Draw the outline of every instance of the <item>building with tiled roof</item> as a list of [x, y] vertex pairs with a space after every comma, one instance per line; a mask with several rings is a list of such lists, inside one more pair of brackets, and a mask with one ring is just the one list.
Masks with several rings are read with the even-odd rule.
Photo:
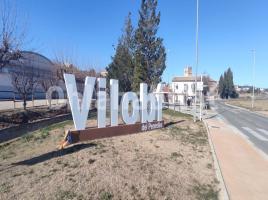
[[[172, 92], [176, 94], [173, 95], [173, 102], [182, 105], [186, 105], [187, 99], [190, 99], [192, 103], [195, 97], [195, 79], [197, 82], [197, 99], [199, 96], [200, 92], [204, 87], [208, 87], [209, 94], [208, 95], [216, 93], [217, 86], [217, 82], [212, 79], [208, 76], [202, 76], [204, 77], [199, 76], [195, 77], [192, 73], [192, 67], [188, 66], [184, 69], [184, 76], [179, 76], [173, 77], [171, 85]], [[206, 84], [208, 85], [204, 85], [204, 81], [206, 78]]]

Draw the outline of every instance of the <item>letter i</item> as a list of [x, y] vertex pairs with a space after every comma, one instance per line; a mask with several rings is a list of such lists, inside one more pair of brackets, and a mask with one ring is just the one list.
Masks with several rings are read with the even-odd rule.
[[118, 80], [112, 79], [110, 81], [110, 114], [111, 116], [110, 120], [111, 126], [117, 126], [118, 124]]
[[97, 79], [98, 83], [97, 107], [97, 118], [98, 128], [102, 128], [106, 126], [106, 79], [104, 78], [99, 78]]

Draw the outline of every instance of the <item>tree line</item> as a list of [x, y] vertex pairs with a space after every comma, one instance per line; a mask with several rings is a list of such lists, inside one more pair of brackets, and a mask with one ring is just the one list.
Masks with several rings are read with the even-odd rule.
[[235, 87], [233, 81], [233, 71], [232, 73], [231, 68], [228, 68], [227, 71], [225, 71], [223, 75], [220, 76], [218, 87], [218, 93], [222, 99], [235, 98], [237, 98], [239, 96], [235, 89]]
[[127, 17], [125, 23], [123, 34], [119, 39], [115, 50], [115, 54], [112, 58], [112, 62], [106, 67], [109, 79], [117, 79], [119, 82], [119, 88], [120, 92], [135, 91], [139, 91], [139, 83], [147, 83], [150, 90], [154, 89], [159, 82], [161, 82], [161, 77], [166, 67], [165, 63], [166, 59], [166, 55], [165, 48], [163, 44], [163, 39], [157, 36], [157, 33], [160, 22], [160, 12], [157, 12], [157, 0], [142, 0], [139, 12], [139, 19], [137, 28], [135, 29], [132, 24], [131, 17], [131, 12]]

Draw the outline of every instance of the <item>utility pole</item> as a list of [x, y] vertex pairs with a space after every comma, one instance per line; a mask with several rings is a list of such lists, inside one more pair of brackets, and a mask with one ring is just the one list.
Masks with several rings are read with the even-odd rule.
[[200, 87], [200, 114], [199, 118], [201, 122], [202, 120], [202, 101], [203, 95], [202, 97], [203, 91], [203, 82], [202, 84], [203, 80], [202, 81], [203, 77], [203, 74], [201, 74], [201, 83], [200, 83], [202, 86], [202, 90]]
[[196, 118], [197, 118], [196, 114], [197, 110], [197, 82], [198, 64], [198, 55], [199, 57], [198, 52], [199, 54], [198, 49], [198, 40], [199, 24], [199, 0], [197, 0], [196, 15], [196, 61], [195, 78], [195, 97], [194, 104], [195, 102], [194, 109], [194, 122], [196, 122]]
[[254, 48], [252, 51], [253, 55], [253, 59], [252, 74], [252, 87], [253, 91], [252, 96], [252, 110], [254, 108], [255, 94], [255, 84], [254, 86], [255, 78], [255, 54], [256, 52]]

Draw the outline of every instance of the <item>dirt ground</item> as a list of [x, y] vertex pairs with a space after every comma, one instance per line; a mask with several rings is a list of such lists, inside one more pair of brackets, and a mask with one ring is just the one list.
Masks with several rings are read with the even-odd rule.
[[57, 116], [64, 114], [71, 113], [67, 110], [67, 106], [57, 106], [59, 107], [54, 106], [53, 109], [48, 109], [47, 105], [42, 107], [28, 108], [27, 109], [27, 110], [20, 109], [6, 110], [0, 110], [0, 129], [1, 129], [25, 123], [37, 121], [43, 119], [51, 118]]
[[[194, 124], [190, 117], [172, 111], [164, 114], [166, 128], [137, 134], [104, 139], [86, 142], [71, 146], [61, 151], [57, 151], [56, 147], [58, 142], [63, 138], [64, 130], [74, 127], [71, 121], [60, 123], [26, 135], [14, 141], [0, 145], [0, 199], [6, 200], [25, 199], [96, 199], [104, 200], [115, 199], [212, 199], [218, 199], [218, 183], [215, 175], [211, 152], [208, 142], [205, 128], [201, 122]], [[95, 119], [87, 121], [89, 125], [97, 124]]]

